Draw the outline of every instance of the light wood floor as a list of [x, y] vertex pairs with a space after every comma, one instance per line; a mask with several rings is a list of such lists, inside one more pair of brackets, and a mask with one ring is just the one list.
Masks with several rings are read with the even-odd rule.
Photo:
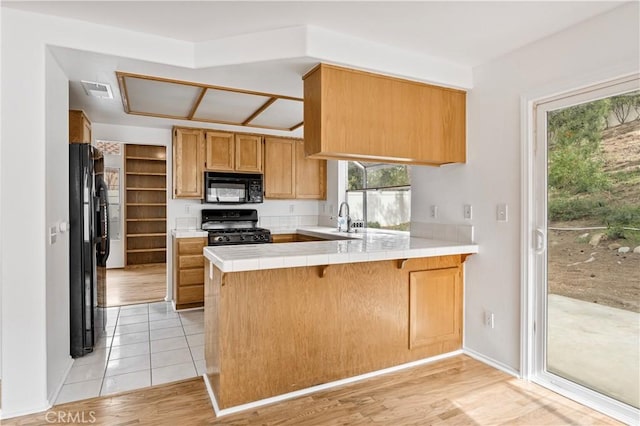
[[[261, 408], [216, 419], [202, 379], [197, 379], [68, 404], [53, 407], [48, 413], [49, 419], [61, 412], [68, 413], [85, 412], [85, 419], [93, 412], [96, 419], [95, 424], [106, 425], [328, 425], [392, 425], [397, 426], [443, 424], [467, 425], [602, 425], [620, 424], [607, 417], [534, 384], [524, 382], [466, 356], [462, 355], [453, 358], [387, 375]], [[47, 425], [47, 412], [4, 421], [2, 425]]]
[[154, 264], [146, 266], [138, 266], [119, 269], [108, 269], [106, 285], [107, 291], [107, 306], [118, 306], [158, 301], [164, 300], [166, 295], [166, 264]]

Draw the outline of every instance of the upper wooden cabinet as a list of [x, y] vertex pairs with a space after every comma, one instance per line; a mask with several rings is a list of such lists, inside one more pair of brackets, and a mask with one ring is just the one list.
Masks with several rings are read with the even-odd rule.
[[203, 177], [204, 153], [203, 133], [201, 129], [182, 128], [174, 128], [173, 135], [173, 198], [203, 199]]
[[304, 141], [300, 140], [295, 142], [296, 161], [295, 174], [296, 198], [301, 199], [326, 199], [326, 160], [311, 159], [305, 157]]
[[213, 131], [206, 131], [205, 138], [205, 169], [212, 171], [230, 171], [260, 173], [263, 169], [262, 148], [262, 136], [258, 135], [241, 134]]
[[265, 198], [286, 199], [326, 199], [326, 160], [305, 159], [303, 141], [298, 139], [267, 137], [265, 141], [265, 184]]
[[320, 64], [304, 76], [304, 132], [306, 153], [314, 158], [378, 161], [414, 164], [437, 165], [466, 161], [466, 93], [462, 91], [324, 64]]
[[262, 136], [257, 135], [235, 134], [235, 170], [241, 172], [253, 172], [257, 173], [262, 172], [263, 168], [262, 153]]
[[295, 140], [282, 138], [268, 137], [265, 140], [265, 163], [264, 190], [266, 198], [285, 199], [291, 199], [295, 198], [296, 161]]
[[229, 171], [233, 171], [235, 167], [235, 149], [234, 134], [230, 133], [207, 131], [205, 135], [205, 170]]
[[69, 143], [84, 143], [91, 144], [92, 135], [91, 132], [91, 123], [83, 111], [77, 110], [69, 110]]

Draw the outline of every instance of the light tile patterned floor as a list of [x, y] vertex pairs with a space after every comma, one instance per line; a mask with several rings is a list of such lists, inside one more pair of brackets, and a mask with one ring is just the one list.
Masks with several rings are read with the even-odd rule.
[[93, 353], [75, 360], [55, 404], [85, 399], [184, 379], [201, 375], [204, 370], [204, 313], [202, 309], [176, 313], [169, 302], [153, 303], [107, 308], [107, 326], [106, 335], [97, 342]]

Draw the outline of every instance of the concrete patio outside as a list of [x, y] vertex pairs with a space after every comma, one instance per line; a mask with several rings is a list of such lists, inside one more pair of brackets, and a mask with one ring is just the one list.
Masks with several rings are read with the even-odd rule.
[[633, 312], [570, 298], [550, 293], [548, 297], [548, 371], [568, 379], [633, 406], [640, 407], [640, 314]]

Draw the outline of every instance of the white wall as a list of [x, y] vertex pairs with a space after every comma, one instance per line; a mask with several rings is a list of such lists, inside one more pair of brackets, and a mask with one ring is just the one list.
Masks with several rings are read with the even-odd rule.
[[[480, 253], [467, 258], [465, 292], [465, 346], [513, 370], [520, 369], [520, 340], [521, 182], [521, 96], [532, 93], [549, 94], [638, 70], [639, 58], [638, 36], [639, 32], [638, 3], [623, 6], [521, 49], [504, 57], [474, 69], [474, 88], [468, 94], [467, 164], [436, 168], [414, 167], [412, 177], [412, 221], [429, 222], [428, 209], [433, 203], [439, 207], [439, 222], [463, 223], [463, 204], [470, 203], [473, 207], [476, 241], [480, 246]], [[496, 222], [495, 211], [497, 203], [508, 203], [510, 220], [506, 223]], [[495, 313], [495, 329], [484, 327], [482, 320], [485, 309]]]
[[[2, 406], [3, 416], [47, 408], [46, 333], [46, 262], [45, 149], [45, 51], [36, 28], [23, 28], [24, 23], [11, 18], [5, 9], [2, 15], [2, 79], [1, 86], [2, 118], [1, 139], [1, 209], [2, 280], [2, 360], [3, 364], [2, 391]], [[13, 45], [9, 40], [21, 40]]]
[[[47, 45], [51, 44], [172, 64], [193, 61], [191, 44], [173, 40], [91, 24], [2, 8], [1, 25], [2, 117], [0, 155], [0, 192], [2, 199], [0, 206], [0, 242], [2, 257], [2, 372], [2, 418], [44, 410], [50, 406], [48, 399], [48, 379], [64, 374], [58, 359], [48, 362], [48, 341], [59, 339], [64, 342], [67, 335], [58, 329], [58, 325], [47, 327], [47, 237], [48, 219], [58, 220], [58, 209], [53, 206], [52, 217], [48, 217], [46, 204], [47, 180], [52, 179], [59, 183], [69, 175], [66, 163], [46, 163], [47, 143], [57, 144], [56, 137], [46, 137], [45, 64]], [[55, 267], [51, 275], [58, 275]]]
[[56, 242], [46, 245], [46, 305], [47, 347], [47, 394], [50, 401], [54, 399], [72, 362], [69, 352], [70, 343], [69, 310], [69, 232], [60, 233], [59, 228], [60, 222], [69, 222], [69, 194], [68, 103], [68, 80], [51, 53], [47, 50], [45, 59], [46, 87], [45, 105], [46, 155], [45, 171], [46, 207], [46, 226], [56, 228]]

